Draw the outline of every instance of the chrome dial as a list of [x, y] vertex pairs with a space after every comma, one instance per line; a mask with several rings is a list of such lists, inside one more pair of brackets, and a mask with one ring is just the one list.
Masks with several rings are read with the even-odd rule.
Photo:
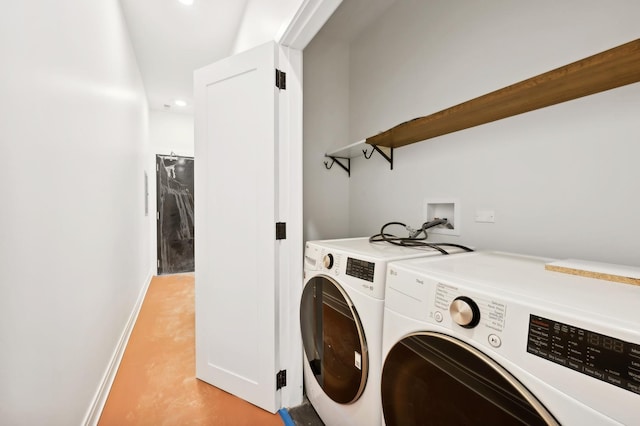
[[465, 328], [473, 328], [480, 322], [480, 311], [476, 303], [471, 298], [464, 296], [460, 296], [454, 299], [449, 308], [450, 315], [455, 323]]
[[334, 258], [332, 254], [328, 254], [324, 256], [323, 260], [323, 264], [326, 269], [331, 269], [333, 266], [334, 262]]

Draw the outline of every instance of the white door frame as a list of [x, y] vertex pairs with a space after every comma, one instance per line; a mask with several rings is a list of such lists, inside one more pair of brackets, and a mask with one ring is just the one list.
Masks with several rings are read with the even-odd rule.
[[288, 288], [280, 287], [278, 312], [280, 316], [279, 330], [280, 340], [279, 349], [280, 365], [287, 369], [287, 386], [282, 388], [281, 401], [282, 407], [293, 407], [303, 403], [303, 360], [300, 327], [299, 308], [304, 280], [303, 273], [303, 184], [302, 180], [303, 150], [303, 50], [318, 32], [343, 0], [305, 0], [289, 25], [276, 37], [276, 41], [281, 45], [279, 61], [280, 67], [287, 70], [287, 96], [281, 98], [280, 111], [281, 128], [280, 143], [280, 164], [288, 164], [289, 168], [279, 168], [281, 188], [287, 187], [288, 191], [281, 191], [279, 211], [289, 213], [289, 217], [280, 217], [280, 221], [287, 222], [287, 239], [299, 244], [289, 244], [290, 253], [281, 257], [280, 271], [288, 271], [288, 278], [282, 277]]
[[283, 28], [281, 32], [276, 37], [276, 42], [281, 45], [302, 51], [319, 31], [341, 3], [343, 0], [303, 0], [301, 5], [289, 25]]

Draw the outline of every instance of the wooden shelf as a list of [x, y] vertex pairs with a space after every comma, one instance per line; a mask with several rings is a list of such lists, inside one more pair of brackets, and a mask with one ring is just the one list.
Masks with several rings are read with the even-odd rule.
[[640, 81], [640, 38], [633, 41], [537, 76], [430, 115], [403, 123], [375, 136], [366, 139], [367, 144], [395, 148], [534, 110], [626, 85]]

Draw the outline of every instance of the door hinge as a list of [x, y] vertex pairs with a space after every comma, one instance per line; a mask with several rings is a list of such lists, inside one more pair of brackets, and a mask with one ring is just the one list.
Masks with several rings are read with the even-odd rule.
[[157, 263], [157, 268], [160, 268], [160, 261], [158, 258]]
[[159, 220], [159, 213], [157, 210], [156, 215], [156, 220]]
[[286, 370], [282, 370], [277, 373], [276, 378], [276, 390], [278, 390], [285, 386], [286, 386]]
[[275, 84], [278, 89], [282, 90], [286, 90], [286, 73], [280, 70], [276, 69], [275, 72]]
[[276, 225], [276, 240], [281, 240], [286, 239], [286, 222], [277, 222]]

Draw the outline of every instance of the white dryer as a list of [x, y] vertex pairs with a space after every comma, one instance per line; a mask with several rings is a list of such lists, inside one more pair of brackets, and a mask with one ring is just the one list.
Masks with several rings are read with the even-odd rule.
[[[304, 375], [306, 395], [325, 425], [375, 425], [381, 423], [380, 381], [385, 282], [387, 263], [393, 260], [431, 256], [449, 257], [432, 248], [415, 248], [401, 247], [382, 242], [370, 243], [367, 238], [316, 241], [306, 242], [304, 263], [305, 281], [300, 309], [301, 329], [304, 351]], [[463, 250], [453, 247], [445, 247], [448, 252], [455, 253]]]
[[381, 382], [383, 417], [387, 425], [417, 425], [524, 424], [528, 425], [561, 424], [569, 425], [640, 424], [640, 287], [544, 270], [548, 259], [493, 252], [477, 252], [441, 258], [409, 260], [390, 263], [388, 270], [383, 338], [384, 361]]

